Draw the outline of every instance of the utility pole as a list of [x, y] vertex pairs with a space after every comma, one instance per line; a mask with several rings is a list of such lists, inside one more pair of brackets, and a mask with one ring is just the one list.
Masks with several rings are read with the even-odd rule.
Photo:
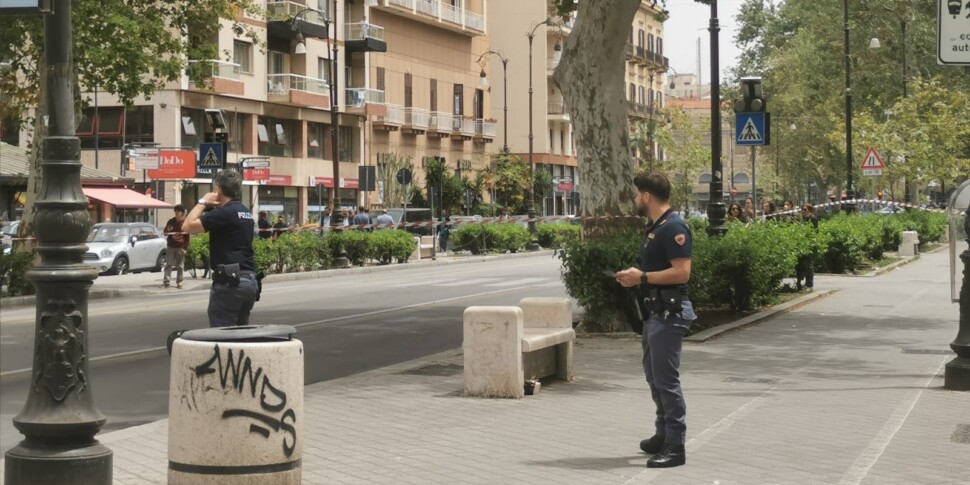
[[710, 0], [710, 23], [709, 27], [711, 50], [711, 138], [712, 142], [711, 151], [711, 165], [710, 200], [708, 206], [709, 234], [718, 235], [726, 233], [725, 219], [726, 211], [723, 199], [721, 127], [719, 59], [719, 21], [717, 15], [717, 0]]

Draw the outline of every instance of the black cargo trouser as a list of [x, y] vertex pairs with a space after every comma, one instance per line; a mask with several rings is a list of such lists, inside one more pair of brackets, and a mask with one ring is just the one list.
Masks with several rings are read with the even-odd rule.
[[213, 282], [210, 292], [210, 299], [208, 309], [208, 315], [210, 327], [221, 327], [243, 325], [248, 325], [250, 314], [254, 305], [258, 290], [255, 272], [241, 272], [238, 286], [232, 286], [226, 283], [219, 283]]

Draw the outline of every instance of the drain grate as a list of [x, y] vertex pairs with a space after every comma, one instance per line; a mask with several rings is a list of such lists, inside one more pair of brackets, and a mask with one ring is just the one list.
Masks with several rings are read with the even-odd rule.
[[908, 354], [934, 354], [945, 355], [953, 353], [951, 350], [945, 349], [918, 349], [904, 348], [901, 352]]
[[747, 383], [758, 384], [774, 384], [778, 382], [778, 378], [767, 378], [745, 377], [727, 377], [723, 382]]
[[960, 424], [956, 426], [956, 427], [950, 439], [952, 443], [966, 444], [970, 444], [970, 424]]
[[407, 370], [400, 373], [400, 375], [412, 375], [427, 376], [444, 377], [457, 375], [463, 372], [463, 367], [455, 364], [442, 364], [435, 363]]

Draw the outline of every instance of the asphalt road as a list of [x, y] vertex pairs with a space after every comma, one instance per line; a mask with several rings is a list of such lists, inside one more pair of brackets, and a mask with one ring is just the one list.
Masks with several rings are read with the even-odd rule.
[[[464, 308], [474, 305], [510, 305], [527, 296], [566, 296], [559, 278], [560, 264], [547, 254], [530, 257], [432, 267], [418, 266], [407, 270], [291, 282], [267, 284], [253, 312], [252, 324], [294, 324], [306, 349], [305, 380], [307, 384], [342, 377], [460, 347], [462, 335], [461, 318]], [[94, 300], [89, 307], [90, 376], [98, 407], [109, 419], [104, 431], [115, 430], [167, 418], [169, 357], [164, 349], [166, 337], [174, 330], [208, 327], [205, 313], [208, 291], [188, 291], [171, 295]], [[0, 450], [5, 452], [23, 438], [11, 423], [27, 398], [34, 326], [34, 307], [0, 310]]]

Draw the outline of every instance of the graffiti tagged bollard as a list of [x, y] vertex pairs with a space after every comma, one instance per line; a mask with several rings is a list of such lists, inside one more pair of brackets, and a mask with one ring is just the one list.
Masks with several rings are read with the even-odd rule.
[[169, 456], [168, 483], [174, 485], [206, 484], [261, 485], [301, 484], [301, 477], [304, 368], [303, 343], [291, 337], [296, 331], [292, 326], [265, 326], [226, 327], [187, 331], [172, 342], [171, 355], [168, 452]]

